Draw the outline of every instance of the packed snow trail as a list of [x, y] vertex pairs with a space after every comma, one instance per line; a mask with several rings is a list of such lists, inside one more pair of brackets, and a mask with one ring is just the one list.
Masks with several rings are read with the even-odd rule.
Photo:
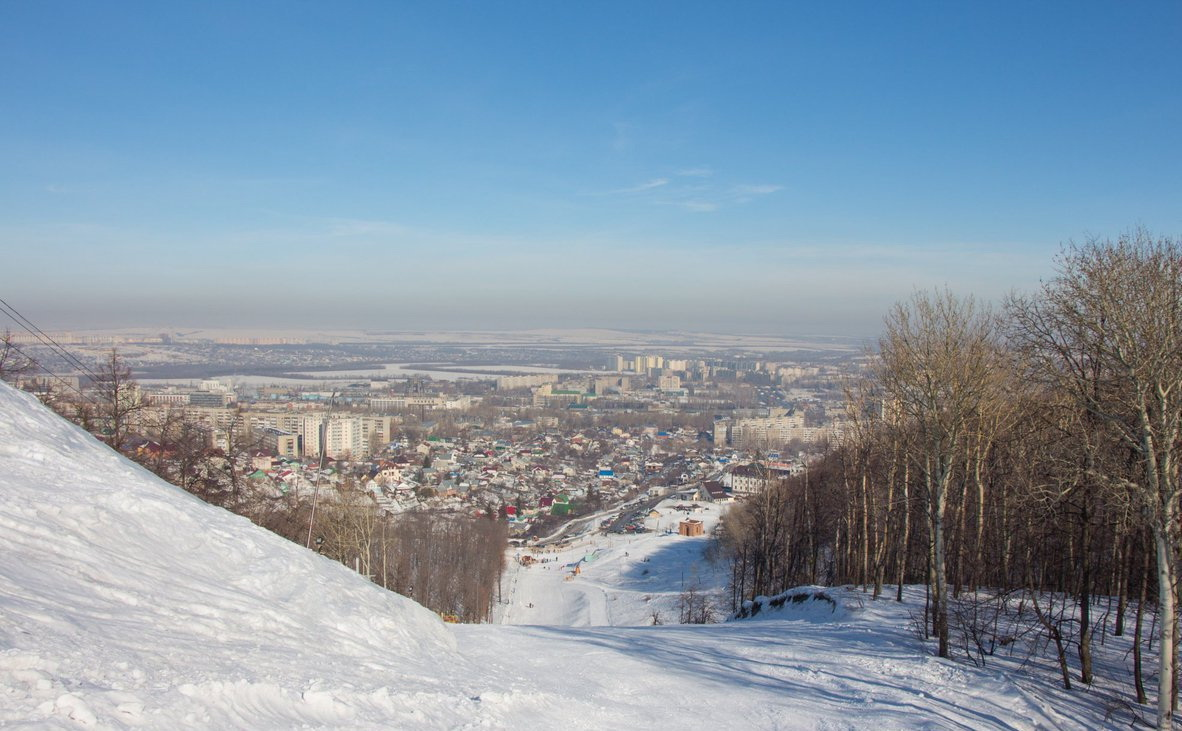
[[[655, 728], [714, 729], [1094, 728], [1111, 724], [1101, 704], [1085, 694], [1055, 694], [1048, 683], [1020, 688], [1003, 672], [935, 658], [910, 633], [908, 607], [882, 601], [858, 608], [857, 593], [839, 592], [850, 610], [829, 616], [795, 610], [728, 625], [640, 627], [447, 626], [411, 600], [388, 593], [353, 572], [166, 484], [49, 412], [31, 396], [0, 386], [0, 726], [41, 729], [548, 729]], [[562, 618], [594, 624], [645, 624], [646, 611], [681, 584], [670, 569], [701, 551], [691, 538], [608, 539], [578, 577], [526, 587]], [[574, 592], [565, 603], [553, 591], [564, 585]]]
[[[702, 522], [708, 532], [721, 519], [721, 506], [672, 497], [656, 505], [658, 516], [645, 519], [649, 532], [638, 534], [603, 534], [591, 529], [565, 543], [535, 549], [518, 548], [508, 551], [506, 575], [502, 581], [503, 597], [493, 616], [496, 624], [584, 626], [647, 626], [657, 622], [677, 622], [680, 597], [689, 586], [718, 603], [726, 578], [726, 570], [709, 562], [703, 554], [709, 542], [705, 536], [687, 537], [668, 532], [687, 516]], [[688, 514], [675, 508], [693, 504], [693, 512]]]

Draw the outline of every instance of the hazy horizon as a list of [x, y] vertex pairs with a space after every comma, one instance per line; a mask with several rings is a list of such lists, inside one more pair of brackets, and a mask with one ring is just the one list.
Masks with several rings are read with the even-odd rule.
[[[47, 335], [57, 338], [97, 338], [101, 340], [88, 343], [65, 339], [71, 348], [108, 348], [102, 341], [107, 338], [131, 342], [139, 338], [149, 339], [167, 335], [173, 344], [259, 340], [285, 341], [295, 344], [374, 344], [438, 346], [446, 348], [538, 348], [546, 350], [567, 348], [612, 350], [623, 354], [648, 350], [761, 352], [820, 351], [859, 353], [874, 344], [875, 336], [856, 337], [798, 334], [765, 334], [695, 331], [666, 331], [576, 328], [572, 329], [410, 330], [401, 331], [328, 328], [321, 329], [231, 328], [179, 328], [143, 326], [143, 327], [50, 330]], [[14, 330], [26, 340], [35, 336]]]
[[579, 328], [874, 337], [891, 303], [937, 286], [990, 301], [1038, 286], [1064, 242], [1115, 237], [1139, 224], [1166, 236], [1182, 232], [1177, 123], [1182, 105], [1174, 47], [1182, 29], [1182, 5], [1175, 3], [1029, 5], [739, 3], [459, 4], [316, 3], [96, 4], [62, 1], [0, 7], [0, 240], [0, 297], [45, 329], [190, 328], [448, 330]]

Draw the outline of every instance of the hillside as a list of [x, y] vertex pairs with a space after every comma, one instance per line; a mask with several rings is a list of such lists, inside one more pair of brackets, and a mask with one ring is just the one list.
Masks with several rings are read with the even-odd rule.
[[[0, 535], [4, 536], [0, 592], [0, 721], [116, 726], [290, 726], [296, 723], [347, 723], [353, 718], [446, 725], [463, 721], [463, 695], [448, 678], [463, 667], [452, 636], [437, 617], [410, 600], [381, 590], [342, 566], [300, 548], [232, 514], [199, 501], [132, 464], [21, 393], [0, 384]], [[423, 706], [422, 694], [444, 694], [455, 701]]]
[[[776, 616], [710, 626], [447, 626], [409, 599], [385, 592], [352, 572], [175, 489], [122, 458], [26, 396], [0, 384], [0, 614], [0, 724], [36, 728], [573, 728], [1091, 728], [1105, 723], [1099, 701], [1084, 694], [1067, 701], [1048, 684], [1015, 675], [1016, 661], [983, 669], [932, 657], [910, 631], [907, 605], [863, 602], [859, 592], [836, 590], [841, 612], [785, 608]], [[705, 541], [653, 533], [603, 544], [578, 578], [567, 581], [558, 568], [515, 568], [520, 596], [503, 609], [502, 619], [603, 625], [643, 623], [650, 601], [670, 613], [680, 581], [673, 574]], [[539, 609], [540, 620], [521, 613], [525, 599]]]

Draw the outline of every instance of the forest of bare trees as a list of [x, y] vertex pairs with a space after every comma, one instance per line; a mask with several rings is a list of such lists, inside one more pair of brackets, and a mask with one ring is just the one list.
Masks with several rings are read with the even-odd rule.
[[852, 583], [879, 599], [892, 583], [898, 600], [906, 585], [927, 586], [922, 629], [943, 657], [963, 652], [982, 661], [1005, 638], [989, 637], [983, 616], [1019, 607], [1029, 613], [1056, 652], [1063, 685], [1093, 682], [1092, 648], [1097, 632], [1096, 612], [1104, 612], [1115, 635], [1133, 632], [1132, 685], [1138, 703], [1146, 702], [1141, 655], [1146, 644], [1159, 647], [1157, 723], [1169, 727], [1177, 707], [1179, 511], [1179, 464], [1182, 430], [1182, 243], [1138, 230], [1115, 241], [1095, 240], [1063, 249], [1055, 273], [1034, 295], [1012, 297], [998, 310], [947, 291], [919, 292], [887, 314], [874, 366], [865, 381], [848, 385], [850, 427], [844, 440], [803, 473], [732, 509], [719, 530], [723, 551], [730, 559], [733, 604], [800, 584]]
[[392, 515], [381, 512], [372, 497], [359, 489], [325, 489], [328, 498], [313, 508], [311, 501], [292, 498], [244, 503], [239, 511], [257, 523], [340, 562], [387, 589], [412, 598], [450, 621], [473, 623], [490, 621], [505, 566], [508, 530], [504, 521], [455, 513], [421, 511]]

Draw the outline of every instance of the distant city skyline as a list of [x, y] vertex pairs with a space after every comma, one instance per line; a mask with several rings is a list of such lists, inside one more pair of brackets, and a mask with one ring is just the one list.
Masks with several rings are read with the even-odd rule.
[[1038, 286], [1064, 242], [1115, 237], [1139, 224], [1160, 235], [1182, 235], [1182, 147], [1176, 138], [1182, 100], [1175, 46], [1182, 35], [1182, 5], [1175, 2], [1042, 4], [595, 3], [121, 3], [114, 5], [61, 1], [0, 6], [0, 296], [45, 328], [454, 329], [613, 328], [873, 337], [891, 303], [938, 286], [991, 301]]

